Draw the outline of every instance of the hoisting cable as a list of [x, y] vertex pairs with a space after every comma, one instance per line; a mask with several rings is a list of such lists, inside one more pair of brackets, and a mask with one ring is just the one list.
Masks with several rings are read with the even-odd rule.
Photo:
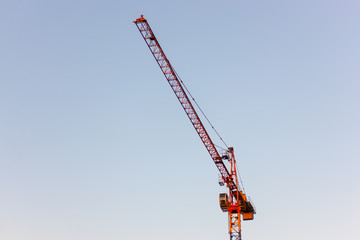
[[[198, 104], [195, 99], [190, 92], [175, 70], [175, 69], [172, 68], [172, 65], [171, 67], [177, 77], [181, 83], [184, 87], [184, 88], [195, 104], [198, 108], [209, 124], [217, 135], [227, 148], [230, 148], [228, 146], [223, 139], [216, 130], [207, 117]], [[227, 149], [225, 150], [228, 151]]]
[[214, 146], [226, 152], [229, 152], [229, 150], [215, 144], [214, 145]]
[[241, 175], [239, 174], [238, 167], [236, 167], [236, 171], [241, 184], [242, 189], [244, 193], [246, 193], [245, 189], [243, 185], [242, 178], [241, 180]]
[[[210, 121], [202, 110], [199, 105], [196, 101], [195, 99], [190, 92], [175, 70], [172, 67], [172, 69], [179, 80], [188, 94], [191, 98], [200, 111], [207, 121], [217, 135], [227, 148], [229, 148], [228, 146], [216, 130]], [[239, 173], [238, 168], [236, 168], [237, 174], [239, 178], [241, 186], [242, 189], [244, 193], [246, 193], [245, 188], [242, 181], [241, 176]], [[214, 145], [217, 147], [223, 150], [228, 151], [228, 149], [225, 149], [217, 145]]]

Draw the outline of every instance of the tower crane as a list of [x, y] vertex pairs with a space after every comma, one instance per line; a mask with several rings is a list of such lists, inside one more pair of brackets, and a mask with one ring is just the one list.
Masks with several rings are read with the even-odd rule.
[[[137, 27], [150, 50], [164, 75], [191, 122], [214, 162], [220, 173], [219, 184], [228, 188], [228, 193], [219, 193], [219, 202], [221, 210], [228, 213], [228, 225], [230, 240], [241, 240], [241, 214], [243, 219], [244, 220], [253, 220], [256, 211], [253, 204], [240, 187], [236, 168], [236, 164], [233, 147], [229, 147], [224, 153], [220, 154], [220, 152], [209, 136], [190, 99], [185, 90], [186, 88], [170, 63], [159, 43], [146, 19], [142, 16], [134, 21]], [[227, 160], [230, 164], [230, 172], [225, 164]]]

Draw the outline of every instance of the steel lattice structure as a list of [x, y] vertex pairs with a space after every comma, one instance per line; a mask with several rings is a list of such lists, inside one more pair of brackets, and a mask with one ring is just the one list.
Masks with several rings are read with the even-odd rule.
[[[237, 177], [235, 159], [232, 148], [229, 148], [228, 153], [231, 155], [221, 156], [212, 141], [186, 93], [182, 84], [160, 45], [146, 19], [142, 16], [134, 21], [137, 27], [158, 64], [161, 70], [164, 75], [195, 129], [209, 153], [220, 173], [223, 181], [229, 189], [229, 198], [228, 205], [224, 211], [229, 212], [229, 227], [230, 239], [236, 240], [240, 240], [241, 238], [240, 215], [242, 214], [244, 220], [252, 220], [255, 213], [255, 210], [250, 200], [247, 199], [245, 194], [240, 190]], [[229, 173], [222, 159], [228, 159], [231, 164], [231, 172]]]

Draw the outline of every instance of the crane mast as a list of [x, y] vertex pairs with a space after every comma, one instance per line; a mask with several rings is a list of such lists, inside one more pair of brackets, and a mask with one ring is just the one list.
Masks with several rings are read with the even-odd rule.
[[[146, 19], [142, 16], [134, 21], [137, 27], [150, 50], [164, 75], [195, 129], [206, 148], [219, 171], [221, 176], [221, 180], [219, 183], [222, 185], [226, 184], [229, 190], [229, 195], [224, 193], [220, 194], [219, 200], [221, 209], [225, 212], [228, 212], [230, 240], [241, 240], [241, 234], [240, 215], [242, 215], [244, 220], [252, 220], [253, 216], [256, 212], [251, 202], [242, 191], [239, 186], [236, 168], [236, 163], [233, 148], [228, 148], [225, 154], [220, 155], [219, 151], [216, 148], [194, 108], [192, 103], [187, 95], [181, 82], [161, 47]], [[229, 172], [223, 160], [229, 161], [231, 165], [231, 170]]]

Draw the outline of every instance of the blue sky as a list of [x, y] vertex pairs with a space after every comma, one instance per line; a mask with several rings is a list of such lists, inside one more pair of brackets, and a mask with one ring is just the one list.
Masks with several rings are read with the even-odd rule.
[[34, 239], [38, 240], [153, 239], [227, 239], [227, 217], [218, 207], [218, 194], [227, 190], [217, 185], [218, 172], [132, 21], [144, 13], [171, 63], [229, 146], [234, 147], [241, 176], [247, 193], [256, 205], [257, 213], [254, 220], [243, 224], [243, 240], [274, 239], [278, 240], [319, 239], [359, 239], [360, 163], [359, 90], [360, 64], [360, 3], [354, 0], [336, 1], [213, 1], [4, 1], [0, 5], [0, 238], [7, 240]]

